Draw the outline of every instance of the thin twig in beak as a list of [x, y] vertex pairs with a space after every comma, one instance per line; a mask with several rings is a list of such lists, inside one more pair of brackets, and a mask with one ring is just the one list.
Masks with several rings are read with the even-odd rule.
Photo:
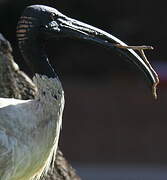
[[151, 46], [141, 45], [143, 46], [126, 46], [119, 44], [115, 44], [116, 47], [124, 49], [131, 49], [141, 51], [139, 50], [144, 50], [149, 49], [147, 50], [152, 50], [155, 49]]
[[[141, 53], [142, 58], [150, 69], [154, 72], [154, 71], [149, 62], [144, 52], [144, 50], [151, 50], [155, 49], [151, 46], [141, 45], [143, 46], [128, 46], [119, 44], [115, 44], [115, 47], [123, 49], [131, 49], [139, 51], [140, 55]], [[152, 91], [153, 95], [155, 98], [156, 99], [157, 99], [156, 88], [157, 84], [158, 86], [159, 80], [157, 76], [156, 80], [158, 80], [153, 84]]]

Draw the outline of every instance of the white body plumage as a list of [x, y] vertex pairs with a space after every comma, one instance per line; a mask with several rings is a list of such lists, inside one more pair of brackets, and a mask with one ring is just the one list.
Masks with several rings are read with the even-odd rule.
[[61, 84], [59, 80], [55, 78], [49, 78], [45, 76], [36, 75], [33, 80], [37, 87], [38, 91], [36, 98], [33, 100], [21, 100], [5, 98], [0, 98], [0, 180], [38, 180], [43, 173], [47, 173], [49, 167], [54, 160], [58, 144], [59, 135], [61, 127], [62, 121], [62, 116], [64, 105], [64, 93]]

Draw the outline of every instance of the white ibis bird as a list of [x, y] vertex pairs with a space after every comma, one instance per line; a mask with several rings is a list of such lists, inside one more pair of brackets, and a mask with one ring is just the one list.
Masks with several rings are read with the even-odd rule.
[[41, 5], [34, 5], [26, 8], [19, 20], [17, 28], [17, 35], [19, 47], [24, 59], [34, 73], [33, 81], [37, 87], [38, 92], [34, 100], [22, 100], [6, 98], [0, 98], [0, 180], [38, 180], [43, 174], [47, 173], [49, 167], [53, 164], [57, 148], [62, 121], [62, 116], [64, 104], [64, 92], [60, 81], [56, 73], [50, 64], [43, 46], [45, 40], [49, 38], [62, 37], [67, 37], [86, 40], [84, 41], [92, 41], [110, 49], [114, 48], [127, 57], [143, 71], [154, 89], [158, 81], [157, 75], [144, 56], [140, 57], [132, 48], [110, 34], [92, 26], [70, 18], [53, 8]]

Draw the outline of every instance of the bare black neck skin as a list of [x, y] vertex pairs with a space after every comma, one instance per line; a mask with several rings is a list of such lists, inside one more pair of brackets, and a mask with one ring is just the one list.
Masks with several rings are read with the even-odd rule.
[[17, 30], [17, 35], [19, 47], [24, 59], [29, 66], [31, 70], [33, 73], [34, 74], [36, 73], [41, 75], [45, 75], [50, 78], [57, 78], [57, 76], [54, 70], [51, 66], [48, 59], [47, 55], [45, 54], [44, 47], [44, 40], [41, 38], [40, 37], [39, 31], [35, 25], [35, 23], [29, 23], [29, 21], [25, 20], [24, 21], [21, 19], [18, 25]]

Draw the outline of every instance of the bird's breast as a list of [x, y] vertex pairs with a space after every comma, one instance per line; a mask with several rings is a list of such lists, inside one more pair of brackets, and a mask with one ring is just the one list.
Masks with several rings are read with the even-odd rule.
[[62, 121], [62, 116], [64, 105], [64, 97], [63, 94], [58, 102], [53, 104], [49, 104], [42, 102], [38, 100], [26, 101], [21, 103], [15, 104], [9, 104], [6, 106], [1, 106], [0, 111], [0, 128], [0, 158], [0, 163], [6, 161], [0, 171], [0, 175], [3, 174], [3, 177], [1, 177], [1, 180], [30, 180], [36, 173], [39, 177], [41, 172], [46, 172], [50, 164], [56, 153], [58, 142]]

